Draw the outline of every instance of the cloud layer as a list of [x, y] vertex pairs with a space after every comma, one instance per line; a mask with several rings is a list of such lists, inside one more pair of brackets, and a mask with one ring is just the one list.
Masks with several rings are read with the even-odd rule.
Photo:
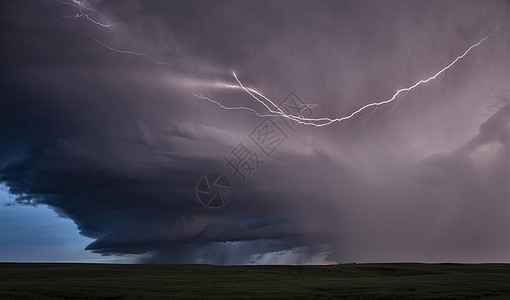
[[[509, 24], [502, 24], [491, 38], [438, 79], [409, 93], [397, 103], [366, 112], [351, 120], [321, 128], [297, 126], [294, 131], [278, 119], [273, 119], [289, 137], [268, 158], [248, 138], [262, 119], [250, 113], [226, 110], [192, 95], [201, 93], [231, 106], [246, 105], [262, 111], [262, 107], [241, 91], [218, 88], [218, 82], [234, 83], [232, 69], [247, 83], [279, 102], [292, 90], [307, 103], [314, 103], [313, 116], [343, 116], [374, 100], [386, 99], [396, 90], [432, 75], [505, 20], [509, 2], [322, 1], [230, 1], [210, 2], [188, 1], [89, 1], [90, 17], [113, 27], [104, 28], [85, 18], [64, 18], [85, 9], [58, 1], [1, 3], [2, 53], [0, 119], [0, 179], [17, 198], [16, 203], [30, 205], [45, 204], [76, 223], [81, 234], [96, 239], [86, 249], [107, 255], [144, 254], [142, 261], [176, 263], [311, 263], [364, 261], [510, 261], [510, 177], [508, 69]], [[200, 176], [215, 171], [229, 176], [233, 186], [233, 201], [221, 209], [205, 209], [196, 198], [195, 189]], [[245, 183], [224, 162], [241, 140], [265, 160]], [[96, 41], [115, 49], [147, 54], [139, 55], [112, 51]]]

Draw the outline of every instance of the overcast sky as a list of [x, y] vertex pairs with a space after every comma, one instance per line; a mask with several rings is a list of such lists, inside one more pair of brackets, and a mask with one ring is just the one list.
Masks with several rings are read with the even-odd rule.
[[[0, 142], [0, 261], [86, 261], [239, 264], [377, 262], [409, 261], [430, 262], [510, 262], [510, 1], [118, 1], [29, 0], [0, 2], [1, 57]], [[342, 118], [371, 103], [389, 100], [400, 90], [436, 74], [485, 37], [483, 41], [438, 76], [406, 92], [401, 92], [389, 103], [364, 109], [350, 118], [321, 127], [299, 124], [281, 116], [259, 117], [251, 111], [225, 108], [245, 107], [267, 115], [267, 108], [238, 86], [233, 71], [243, 85], [257, 91], [285, 109], [297, 103], [304, 118]], [[227, 204], [212, 209], [200, 202], [201, 178], [206, 174], [222, 174], [226, 187], [220, 191]], [[263, 128], [272, 134], [260, 139]]]

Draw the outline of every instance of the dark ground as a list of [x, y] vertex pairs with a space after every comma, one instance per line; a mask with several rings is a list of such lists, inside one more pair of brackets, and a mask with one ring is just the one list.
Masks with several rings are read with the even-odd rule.
[[106, 299], [150, 299], [154, 298], [185, 299], [247, 299], [251, 298], [290, 299], [302, 298], [367, 299], [510, 299], [510, 264], [425, 264], [409, 263], [387, 264], [351, 264], [320, 266], [223, 266], [201, 265], [138, 265], [39, 263], [0, 263], [0, 299], [54, 299], [83, 298]]

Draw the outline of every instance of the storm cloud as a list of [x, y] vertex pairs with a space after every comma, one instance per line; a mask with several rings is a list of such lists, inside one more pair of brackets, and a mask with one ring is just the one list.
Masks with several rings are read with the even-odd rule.
[[[86, 249], [106, 255], [141, 254], [140, 262], [237, 264], [258, 263], [303, 263], [395, 261], [450, 261], [467, 262], [510, 261], [509, 37], [509, 1], [82, 1], [89, 11], [68, 1], [39, 1], [2, 1], [1, 20], [0, 180], [21, 205], [48, 205], [63, 217], [73, 219], [81, 235], [95, 239]], [[250, 138], [250, 134], [264, 119], [245, 111], [226, 110], [193, 95], [204, 94], [228, 106], [249, 106], [262, 112], [264, 108], [241, 90], [217, 88], [216, 82], [235, 84], [232, 71], [245, 83], [279, 102], [292, 91], [306, 103], [315, 104], [313, 116], [342, 117], [370, 102], [391, 97], [396, 90], [429, 77], [492, 31], [491, 37], [437, 79], [410, 92], [396, 102], [366, 111], [352, 119], [322, 127], [297, 125], [293, 129], [277, 118], [272, 118], [289, 137], [269, 156], [262, 154]], [[195, 191], [199, 178], [210, 172], [221, 172], [232, 180], [232, 199], [226, 206], [210, 210], [199, 203]], [[256, 150], [263, 161], [245, 182], [227, 165], [225, 159], [241, 141]], [[72, 17], [81, 11], [107, 27], [100, 26], [84, 17]]]

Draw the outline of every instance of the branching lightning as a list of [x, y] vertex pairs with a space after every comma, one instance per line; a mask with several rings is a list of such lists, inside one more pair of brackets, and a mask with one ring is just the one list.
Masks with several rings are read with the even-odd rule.
[[437, 81], [435, 87], [428, 93], [422, 97], [420, 99], [416, 105], [412, 108], [416, 108], [419, 107], [426, 97], [431, 94], [437, 90], [442, 79], [444, 75], [445, 74], [442, 74]]
[[276, 114], [262, 114], [257, 111], [254, 109], [247, 107], [229, 107], [225, 106], [218, 101], [215, 100], [205, 96], [201, 94], [195, 94], [193, 93], [194, 96], [200, 99], [209, 101], [213, 103], [226, 110], [243, 110], [251, 112], [260, 117], [273, 116], [271, 117], [280, 116]]
[[[99, 26], [107, 28], [114, 27], [110, 24], [103, 23], [93, 18], [88, 14], [82, 11], [89, 11], [93, 14], [97, 13], [94, 9], [87, 6], [82, 1], [74, 0], [67, 1], [61, 0], [55, 0], [59, 3], [74, 7], [78, 9], [80, 12], [70, 16], [65, 16], [57, 15], [57, 17], [72, 19], [83, 18], [92, 23]], [[150, 55], [146, 53], [138, 52], [127, 50], [118, 49], [114, 47], [108, 45], [102, 42], [90, 34], [86, 33], [90, 38], [103, 47], [111, 51], [122, 54], [126, 54], [144, 57], [153, 63], [160, 65], [170, 66], [174, 67], [174, 65], [166, 62], [160, 61], [154, 58]]]
[[75, 7], [79, 10], [79, 11], [80, 12], [70, 16], [60, 16], [60, 15], [57, 17], [72, 19], [83, 18], [92, 23], [99, 26], [108, 28], [113, 26], [110, 24], [108, 24], [100, 22], [93, 18], [88, 14], [83, 12], [84, 10], [87, 11], [91, 12], [91, 14], [95, 14], [96, 12], [95, 10], [89, 7], [85, 6], [86, 5], [82, 2], [75, 0], [71, 0], [71, 2], [61, 0], [57, 0], [59, 3]]
[[152, 62], [156, 64], [161, 65], [173, 66], [173, 65], [166, 62], [159, 61], [150, 56], [149, 54], [140, 52], [136, 52], [128, 50], [121, 50], [110, 46], [105, 44], [89, 34], [87, 34], [88, 36], [100, 45], [108, 49], [108, 50], [123, 54], [127, 54], [132, 55], [144, 57]]
[[110, 24], [105, 24], [95, 20], [91, 18], [88, 14], [82, 13], [77, 13], [77, 14], [70, 16], [59, 16], [59, 17], [71, 19], [78, 18], [84, 18], [89, 21], [97, 25], [108, 28], [113, 26]]
[[[283, 117], [301, 124], [311, 126], [320, 127], [347, 120], [352, 118], [369, 108], [374, 108], [367, 119], [370, 119], [378, 107], [392, 102], [396, 102], [395, 107], [389, 112], [393, 111], [400, 101], [412, 90], [441, 76], [456, 63], [463, 58], [473, 49], [477, 47], [490, 37], [501, 25], [497, 25], [492, 32], [476, 43], [472, 45], [460, 55], [432, 76], [421, 80], [407, 87], [396, 90], [394, 94], [388, 99], [369, 103], [359, 108], [346, 116], [335, 118], [324, 117], [316, 118], [303, 117], [303, 113], [306, 109], [315, 107], [322, 104], [309, 104], [303, 105], [298, 115], [294, 115], [288, 114], [281, 110], [277, 104], [257, 90], [249, 87], [245, 87], [234, 71], [232, 74], [237, 83], [237, 85], [223, 83], [218, 85], [223, 88], [241, 89], [265, 108], [266, 112], [262, 113], [250, 107], [240, 106], [229, 107], [216, 100], [198, 93], [193, 94], [196, 98], [208, 101], [226, 110], [243, 110], [255, 114], [260, 117]], [[60, 16], [66, 18], [84, 18], [90, 22], [102, 27], [112, 27], [112, 25], [100, 22], [92, 18], [87, 14], [82, 12], [85, 10], [95, 13], [95, 10], [85, 5], [82, 1], [74, 0], [67, 1], [63, 0], [56, 0], [60, 3], [78, 8], [79, 12], [73, 16]], [[126, 54], [144, 57], [151, 62], [159, 65], [174, 66], [174, 65], [155, 59], [147, 53], [118, 49], [108, 45], [100, 41], [90, 34], [87, 34], [90, 38], [103, 47], [111, 51], [122, 54]]]
[[387, 113], [386, 113], [387, 115], [391, 113], [396, 109], [398, 105], [402, 100], [405, 97], [409, 94], [409, 91], [406, 91], [405, 93], [398, 98], [395, 102], [395, 104], [391, 110]]
[[[495, 32], [499, 26], [497, 26], [492, 32], [476, 43], [472, 45], [460, 55], [439, 71], [426, 79], [421, 80], [408, 87], [402, 88], [396, 91], [391, 98], [384, 100], [370, 103], [365, 105], [354, 111], [350, 114], [342, 117], [336, 118], [320, 117], [322, 118], [308, 118], [301, 115], [297, 116], [287, 114], [282, 111], [275, 102], [271, 100], [260, 92], [252, 88], [245, 87], [234, 72], [232, 73], [238, 85], [225, 84], [224, 88], [239, 88], [243, 90], [255, 100], [264, 106], [267, 110], [269, 114], [261, 114], [257, 112], [257, 115], [262, 116], [274, 116], [283, 117], [299, 123], [305, 125], [320, 127], [329, 125], [333, 123], [339, 122], [350, 119], [367, 109], [371, 107], [376, 107], [396, 101], [394, 100], [400, 101], [407, 93], [421, 85], [429, 82], [435, 79], [449, 69], [460, 60], [466, 56], [471, 50], [477, 47], [490, 37]], [[247, 107], [238, 107], [232, 108], [221, 105], [218, 101], [205, 97], [194, 96], [207, 100], [220, 106], [225, 109], [246, 110], [254, 112], [256, 111]], [[400, 98], [397, 97], [402, 94], [405, 94]]]
[[97, 12], [95, 10], [84, 5], [83, 2], [82, 2], [75, 0], [71, 0], [71, 2], [69, 2], [61, 0], [57, 0], [57, 2], [67, 5], [69, 5], [78, 8], [80, 11], [81, 13], [82, 9], [93, 12]]

